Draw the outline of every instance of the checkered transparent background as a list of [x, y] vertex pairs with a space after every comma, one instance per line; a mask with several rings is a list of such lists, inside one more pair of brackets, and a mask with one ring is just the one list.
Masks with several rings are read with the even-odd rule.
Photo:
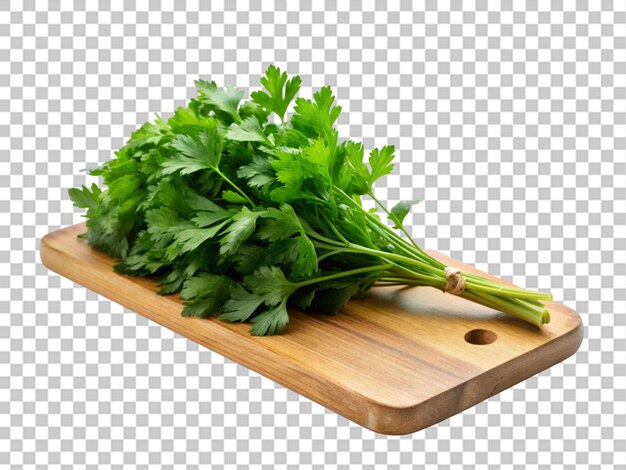
[[[414, 465], [445, 468], [626, 468], [626, 4], [622, 1], [408, 1], [376, 2], [288, 1], [213, 2], [52, 0], [0, 1], [0, 238], [0, 468], [194, 468], [205, 463], [217, 468], [410, 468]], [[339, 134], [363, 139], [367, 147], [393, 142], [399, 149], [399, 163], [378, 192], [388, 202], [415, 197], [427, 200], [413, 214], [413, 234], [429, 248], [439, 249], [525, 287], [546, 289], [580, 313], [586, 326], [584, 344], [574, 357], [462, 413], [417, 434], [393, 438], [373, 433], [52, 273], [39, 263], [38, 242], [45, 233], [82, 220], [67, 198], [66, 189], [87, 182], [83, 169], [109, 159], [135, 128], [158, 112], [167, 115], [193, 95], [194, 78], [209, 78], [250, 90], [271, 62], [303, 77], [303, 95], [331, 83], [344, 110]]]

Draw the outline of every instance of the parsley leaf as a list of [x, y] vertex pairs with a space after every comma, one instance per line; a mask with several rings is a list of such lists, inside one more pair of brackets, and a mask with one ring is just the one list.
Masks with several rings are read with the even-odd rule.
[[255, 294], [263, 298], [263, 302], [267, 305], [275, 305], [279, 303], [285, 298], [293, 293], [297, 286], [286, 279], [283, 272], [277, 266], [261, 266], [253, 273], [244, 278], [245, 285]]
[[226, 135], [226, 138], [234, 141], [245, 142], [261, 142], [267, 145], [272, 145], [272, 143], [264, 133], [257, 118], [252, 115], [244, 120], [241, 124], [233, 124], [229, 129]]
[[385, 146], [380, 150], [376, 148], [371, 151], [369, 159], [369, 162], [371, 170], [369, 181], [370, 188], [379, 178], [388, 174], [392, 171], [393, 167], [391, 163], [394, 158], [394, 146]]
[[171, 145], [178, 153], [174, 154], [171, 159], [163, 163], [163, 173], [168, 174], [180, 171], [181, 176], [203, 170], [217, 170], [220, 162], [222, 145], [218, 136], [215, 122], [210, 128], [200, 132], [197, 138], [183, 134], [176, 136]]
[[199, 95], [199, 99], [224, 119], [229, 119], [235, 122], [240, 122], [241, 118], [238, 112], [238, 107], [243, 95], [243, 91], [237, 89], [231, 86], [227, 86], [224, 88], [218, 88], [215, 82], [209, 82], [202, 80], [197, 80], [195, 83]]
[[292, 207], [287, 204], [283, 204], [280, 209], [274, 208], [269, 208], [261, 215], [265, 219], [258, 231], [259, 238], [272, 242], [287, 238], [298, 232], [303, 232], [302, 227]]
[[230, 289], [234, 284], [232, 280], [227, 277], [203, 272], [185, 281], [180, 295], [185, 301], [185, 307], [182, 313], [183, 316], [198, 317], [205, 318], [217, 312], [222, 306], [228, 297]]
[[259, 156], [253, 156], [251, 163], [250, 163], [238, 169], [237, 176], [248, 181], [247, 182], [248, 186], [256, 188], [261, 188], [266, 186], [273, 182], [276, 178], [271, 162]]
[[341, 106], [332, 106], [335, 99], [330, 88], [327, 85], [315, 93], [313, 101], [302, 98], [296, 99], [295, 113], [291, 121], [293, 127], [309, 137], [315, 137], [328, 134], [341, 112]]
[[371, 191], [370, 173], [367, 167], [363, 161], [364, 152], [364, 148], [362, 144], [349, 141], [346, 145], [345, 151], [346, 155], [344, 160], [344, 164], [341, 169], [339, 175], [340, 185], [345, 192], [350, 195], [364, 195]]
[[228, 227], [225, 232], [225, 234], [220, 241], [220, 255], [228, 255], [233, 253], [251, 236], [255, 229], [257, 219], [261, 214], [258, 212], [253, 212], [244, 206], [241, 210], [232, 217], [233, 222]]
[[281, 121], [284, 121], [284, 115], [289, 105], [299, 90], [301, 85], [301, 80], [298, 75], [288, 80], [286, 72], [281, 73], [280, 69], [272, 65], [267, 70], [265, 76], [261, 78], [261, 83], [267, 92], [263, 91], [256, 91], [251, 94], [252, 101], [269, 110], [275, 113], [280, 117]]
[[81, 189], [75, 188], [71, 188], [67, 191], [70, 197], [76, 207], [88, 209], [97, 209], [99, 202], [99, 198], [101, 191], [99, 187], [94, 183], [93, 183], [90, 190], [83, 185]]
[[253, 325], [250, 330], [250, 333], [256, 336], [263, 336], [283, 333], [286, 329], [289, 321], [289, 317], [286, 306], [286, 300], [256, 316], [252, 320]]
[[191, 220], [199, 227], [206, 227], [229, 218], [232, 216], [231, 212], [220, 207], [215, 204], [215, 209], [206, 210], [198, 211], [195, 216]]
[[244, 204], [248, 203], [248, 199], [247, 199], [243, 196], [242, 195], [231, 190], [227, 190], [222, 193], [222, 199], [223, 199], [227, 202], [229, 202], [235, 204]]
[[221, 315], [218, 318], [222, 320], [243, 322], [248, 320], [263, 303], [264, 301], [263, 297], [257, 295], [249, 292], [239, 284], [237, 284], [231, 289], [229, 301], [228, 299], [223, 306]]
[[184, 253], [195, 250], [204, 242], [215, 237], [220, 230], [229, 222], [225, 221], [220, 224], [205, 228], [188, 228], [181, 230], [177, 233], [175, 238], [176, 242], [176, 250], [180, 253]]
[[406, 216], [409, 212], [412, 206], [422, 201], [420, 200], [413, 200], [409, 201], [402, 201], [398, 203], [391, 209], [390, 213], [390, 217], [394, 223], [395, 228], [400, 229], [402, 228], [403, 222]]

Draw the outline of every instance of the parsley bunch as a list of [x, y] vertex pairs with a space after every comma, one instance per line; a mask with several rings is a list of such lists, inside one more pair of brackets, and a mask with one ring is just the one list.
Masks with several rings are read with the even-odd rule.
[[[335, 314], [353, 297], [363, 295], [373, 284], [430, 286], [446, 291], [446, 266], [423, 251], [407, 234], [402, 223], [414, 201], [402, 202], [388, 211], [374, 196], [374, 183], [393, 170], [394, 146], [371, 150], [366, 160], [363, 144], [350, 140], [340, 141], [334, 125], [341, 111], [329, 87], [321, 88], [311, 99], [297, 98], [291, 120], [285, 117], [302, 83], [271, 65], [261, 80], [264, 89], [253, 92], [246, 102], [240, 89], [200, 80], [196, 82], [198, 95], [166, 121], [159, 117], [139, 128], [112, 159], [93, 171], [109, 189], [104, 190], [96, 185], [68, 190], [75, 205], [86, 209], [87, 231], [82, 235], [91, 245], [117, 258], [116, 271], [133, 275], [158, 277], [163, 295], [179, 292], [184, 302], [183, 316], [204, 318], [219, 312], [219, 320], [252, 322], [251, 334], [268, 335], [284, 332], [289, 320], [288, 307]], [[459, 296], [540, 325], [550, 320], [542, 301], [552, 296], [509, 286], [463, 272], [464, 288]], [[362, 197], [371, 197], [393, 225], [385, 224], [374, 210], [363, 209]]]

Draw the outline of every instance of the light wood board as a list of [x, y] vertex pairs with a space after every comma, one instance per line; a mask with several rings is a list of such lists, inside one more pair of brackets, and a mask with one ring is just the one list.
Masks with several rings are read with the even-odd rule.
[[[363, 300], [352, 300], [339, 314], [332, 316], [291, 311], [288, 331], [280, 336], [256, 337], [249, 335], [249, 324], [229, 323], [214, 319], [181, 318], [181, 303], [177, 296], [158, 296], [155, 280], [124, 275], [113, 272], [114, 259], [92, 248], [76, 236], [86, 230], [83, 223], [48, 234], [41, 242], [41, 259], [48, 268], [148, 318], [293, 390], [367, 428], [383, 434], [407, 434], [422, 429], [458, 413], [503, 390], [565, 359], [577, 350], [582, 340], [583, 330], [580, 317], [576, 312], [556, 302], [546, 302], [552, 322], [539, 328], [512, 317], [429, 287], [375, 287]], [[436, 252], [429, 252], [436, 258], [463, 271], [484, 274], [476, 269]], [[479, 342], [493, 339], [494, 333], [498, 337], [490, 344], [471, 344], [466, 338]], [[467, 333], [477, 329], [489, 332]]]

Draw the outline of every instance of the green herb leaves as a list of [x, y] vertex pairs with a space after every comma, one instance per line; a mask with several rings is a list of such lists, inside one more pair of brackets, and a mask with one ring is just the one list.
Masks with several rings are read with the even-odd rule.
[[397, 204], [391, 209], [390, 213], [390, 217], [394, 223], [394, 228], [401, 229], [405, 218], [414, 204], [418, 204], [421, 200], [412, 200], [410, 201], [402, 201]]
[[273, 65], [268, 68], [265, 76], [261, 78], [261, 83], [266, 91], [256, 91], [251, 94], [252, 101], [272, 112], [276, 113], [280, 118], [284, 122], [284, 115], [289, 105], [300, 89], [301, 81], [300, 77], [296, 76], [288, 80], [286, 71], [282, 73], [279, 69]]
[[[251, 100], [242, 102], [243, 92], [229, 85], [222, 89], [213, 82], [196, 80], [198, 95], [166, 121], [157, 119], [140, 127], [110, 161], [90, 173], [102, 177], [107, 190], [96, 186], [69, 189], [68, 194], [76, 206], [86, 210], [87, 232], [82, 235], [92, 245], [119, 259], [114, 269], [121, 272], [158, 278], [162, 294], [179, 293], [184, 303], [183, 316], [205, 318], [216, 314], [221, 321], [251, 322], [250, 333], [262, 336], [286, 332], [289, 321], [288, 307], [296, 307], [314, 313], [336, 314], [351, 298], [364, 295], [376, 282], [388, 285], [424, 285], [446, 290], [445, 267], [395, 230], [407, 234], [402, 225], [414, 201], [400, 202], [388, 212], [374, 196], [374, 184], [393, 170], [394, 146], [371, 150], [366, 162], [363, 144], [349, 140], [340, 141], [334, 126], [341, 112], [329, 87], [322, 87], [311, 99], [296, 98], [302, 82], [271, 65], [260, 81], [264, 89], [251, 93]], [[465, 297], [512, 314], [536, 324], [547, 322], [549, 317], [539, 300], [550, 296], [495, 284], [491, 281], [468, 275], [465, 279]], [[394, 227], [384, 224], [375, 212], [365, 210], [360, 203], [363, 195], [371, 196], [387, 214]], [[295, 105], [290, 120], [285, 118], [295, 98]], [[280, 120], [279, 124], [268, 121], [273, 112]]]
[[371, 168], [368, 182], [371, 188], [375, 181], [391, 172], [393, 168], [392, 162], [394, 158], [394, 152], [395, 150], [393, 146], [384, 146], [381, 150], [375, 149], [370, 153], [369, 162]]
[[93, 183], [90, 190], [83, 185], [80, 189], [76, 188], [71, 188], [67, 191], [70, 197], [76, 207], [88, 209], [97, 209], [98, 205], [99, 199], [101, 192], [100, 188], [94, 183]]
[[217, 117], [227, 122], [240, 122], [241, 118], [238, 112], [238, 107], [243, 95], [243, 91], [237, 89], [229, 85], [224, 88], [220, 88], [213, 82], [209, 82], [202, 80], [197, 80], [195, 83], [199, 96], [199, 101], [206, 105], [207, 110], [213, 111]]
[[341, 106], [333, 106], [335, 98], [332, 93], [330, 87], [326, 86], [314, 94], [313, 101], [302, 98], [296, 100], [295, 112], [291, 122], [293, 127], [309, 137], [326, 136], [331, 132], [331, 129], [341, 113]]
[[253, 212], [244, 206], [241, 210], [232, 217], [233, 222], [228, 227], [225, 231], [225, 235], [220, 241], [220, 254], [224, 256], [234, 253], [252, 234], [256, 227], [256, 221], [260, 214], [259, 212]]
[[182, 314], [184, 316], [205, 318], [211, 315], [224, 304], [229, 295], [230, 289], [235, 283], [227, 277], [203, 272], [189, 279], [185, 282], [180, 295], [182, 299], [188, 300], [186, 301]]
[[228, 131], [226, 135], [227, 139], [242, 142], [260, 142], [271, 145], [271, 141], [265, 136], [257, 118], [254, 116], [250, 116], [244, 120], [240, 125], [233, 124]]
[[180, 134], [175, 137], [171, 145], [177, 152], [168, 160], [164, 162], [162, 166], [164, 175], [170, 174], [179, 171], [181, 175], [189, 174], [203, 170], [218, 170], [221, 156], [221, 142], [218, 137], [215, 120], [210, 120], [211, 124], [209, 128], [199, 133], [197, 139], [189, 135]]

